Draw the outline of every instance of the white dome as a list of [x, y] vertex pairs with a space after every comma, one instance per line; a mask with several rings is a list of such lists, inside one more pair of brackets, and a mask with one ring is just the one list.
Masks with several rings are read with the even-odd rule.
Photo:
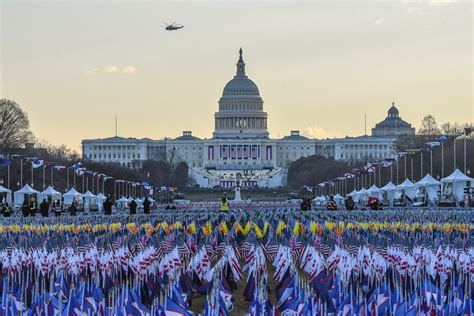
[[215, 114], [215, 129], [213, 136], [219, 138], [268, 138], [267, 123], [267, 113], [263, 111], [263, 101], [259, 93], [259, 90], [256, 84], [248, 78], [245, 72], [245, 64], [242, 57], [242, 48], [239, 51], [239, 59], [236, 65], [237, 69], [236, 74], [233, 79], [226, 84], [223, 90], [222, 96], [219, 101], [219, 110]]
[[237, 75], [225, 85], [223, 92], [223, 96], [228, 95], [259, 95], [259, 91], [257, 85], [251, 80], [246, 76], [241, 76]]

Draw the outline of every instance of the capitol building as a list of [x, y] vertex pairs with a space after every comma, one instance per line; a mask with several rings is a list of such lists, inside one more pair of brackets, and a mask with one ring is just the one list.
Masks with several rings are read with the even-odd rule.
[[[383, 132], [379, 132], [376, 125], [371, 136], [350, 137], [330, 139], [312, 139], [302, 136], [297, 130], [291, 131], [289, 135], [280, 139], [271, 139], [267, 127], [268, 114], [264, 110], [264, 103], [257, 85], [247, 75], [242, 50], [240, 49], [234, 77], [225, 85], [218, 103], [219, 107], [214, 116], [215, 128], [211, 139], [201, 139], [192, 135], [192, 131], [184, 131], [182, 136], [172, 139], [167, 138], [159, 140], [116, 137], [82, 140], [82, 153], [85, 160], [107, 163], [117, 163], [130, 168], [138, 168], [144, 160], [164, 160], [176, 162], [184, 161], [188, 164], [190, 178], [194, 185], [205, 188], [220, 187], [233, 187], [237, 185], [244, 187], [261, 187], [274, 188], [286, 185], [287, 171], [291, 162], [311, 155], [320, 155], [342, 161], [369, 160], [380, 160], [393, 156], [396, 137], [404, 132], [411, 133], [411, 126], [401, 123], [392, 134], [386, 123], [382, 124]], [[389, 113], [390, 121], [401, 121], [393, 104]]]

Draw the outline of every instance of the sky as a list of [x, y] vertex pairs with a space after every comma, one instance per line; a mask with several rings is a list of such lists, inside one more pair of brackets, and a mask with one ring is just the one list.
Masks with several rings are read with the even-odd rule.
[[[64, 144], [79, 150], [81, 139], [115, 136], [115, 115], [118, 115], [118, 136], [157, 139], [180, 136], [183, 130], [191, 130], [196, 137], [211, 138], [215, 114], [224, 85], [234, 76], [239, 47], [243, 48], [247, 75], [258, 85], [268, 116], [268, 127], [272, 138], [284, 137], [294, 130], [318, 138], [364, 135], [364, 115], [367, 114], [367, 131], [384, 118], [392, 102], [396, 104], [402, 117], [417, 128], [425, 114], [432, 114], [439, 122], [473, 122], [473, 2], [448, 0], [392, 1], [373, 0], [369, 1], [175, 1], [171, 2], [121, 1], [0, 1], [0, 97], [15, 100], [27, 111], [35, 135], [54, 144]], [[185, 25], [182, 30], [170, 32], [164, 30], [164, 23], [175, 22]]]

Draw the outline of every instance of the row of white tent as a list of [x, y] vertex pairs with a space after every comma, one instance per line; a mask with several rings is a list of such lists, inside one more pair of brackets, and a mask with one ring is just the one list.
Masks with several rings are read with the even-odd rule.
[[[102, 204], [107, 198], [102, 192], [96, 195], [88, 191], [83, 194], [72, 188], [70, 190], [63, 194], [57, 191], [51, 186], [47, 187], [44, 191], [40, 192], [34, 189], [27, 184], [19, 190], [14, 192], [14, 206], [20, 206], [24, 203], [25, 196], [31, 196], [35, 195], [40, 204], [44, 199], [55, 202], [64, 198], [63, 204], [67, 206], [71, 205], [74, 201], [77, 206], [81, 206], [87, 210], [94, 206], [100, 210], [102, 210]], [[5, 195], [4, 202], [11, 204], [12, 191], [0, 185], [0, 194]], [[127, 206], [134, 198], [127, 198], [122, 196], [119, 200], [115, 201], [121, 206]], [[144, 199], [136, 198], [135, 201], [139, 206], [143, 203]], [[154, 199], [148, 198], [150, 202], [154, 203]]]
[[[457, 201], [461, 201], [464, 197], [464, 190], [469, 182], [471, 187], [474, 187], [474, 179], [465, 175], [457, 168], [452, 174], [438, 181], [429, 174], [419, 181], [414, 183], [408, 179], [397, 185], [393, 184], [391, 181], [379, 189], [375, 184], [368, 189], [354, 190], [346, 195], [352, 197], [357, 202], [366, 202], [369, 197], [373, 197], [382, 200], [387, 200], [391, 206], [394, 200], [400, 198], [403, 193], [412, 200], [419, 190], [423, 189], [430, 204], [433, 204], [438, 198], [438, 191], [441, 190], [441, 194], [447, 196], [454, 196]], [[322, 205], [328, 199], [322, 195], [312, 200], [317, 204]], [[343, 204], [345, 198], [338, 193], [333, 197], [337, 204]]]

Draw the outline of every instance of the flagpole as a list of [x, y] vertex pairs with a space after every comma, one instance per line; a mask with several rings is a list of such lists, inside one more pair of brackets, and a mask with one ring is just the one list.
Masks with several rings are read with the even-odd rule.
[[464, 174], [466, 174], [467, 170], [467, 162], [466, 164], [467, 159], [466, 146], [467, 133], [465, 131], [464, 140], [464, 168]]
[[444, 139], [441, 143], [441, 155], [442, 157], [441, 162], [442, 166], [441, 171], [441, 178], [444, 178]]
[[456, 139], [455, 137], [453, 141], [454, 145], [454, 154], [453, 169], [453, 173], [456, 169]]
[[10, 164], [8, 164], [7, 167], [7, 188], [10, 189]]
[[23, 159], [21, 156], [20, 161], [20, 187], [23, 187], [23, 165], [22, 161], [23, 163]]
[[376, 168], [378, 167], [374, 166], [374, 185], [376, 185], [376, 181], [377, 169]]
[[33, 163], [31, 163], [31, 187], [35, 186], [34, 185], [33, 178]]
[[420, 173], [421, 173], [420, 179], [424, 178], [423, 177], [423, 151], [421, 151], [421, 157], [420, 161], [421, 165], [421, 169]]
[[393, 182], [393, 164], [391, 164], [390, 167], [390, 172], [391, 170], [390, 175], [390, 182]]
[[399, 183], [399, 157], [397, 157], [396, 172], [396, 182], [398, 186]]
[[379, 183], [378, 181], [379, 185], [379, 189], [381, 186], [381, 167], [380, 162], [378, 167], [379, 171]]
[[405, 180], [407, 177], [407, 168], [406, 155], [404, 155], [404, 165], [405, 173], [404, 171], [405, 175]]
[[433, 157], [432, 153], [433, 151], [431, 148], [430, 153], [430, 174], [433, 175]]
[[54, 181], [53, 183], [54, 179], [54, 174], [53, 176], [54, 171], [52, 170], [54, 170], [54, 166], [51, 166], [51, 184], [50, 182], [51, 187], [54, 187]]
[[46, 167], [43, 163], [43, 191], [45, 188], [45, 169]]

